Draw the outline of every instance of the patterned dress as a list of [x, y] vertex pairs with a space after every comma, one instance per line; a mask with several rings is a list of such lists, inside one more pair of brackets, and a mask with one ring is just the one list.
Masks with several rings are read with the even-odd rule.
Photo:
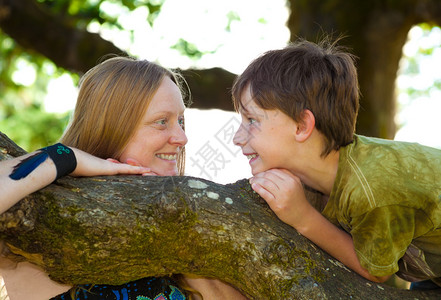
[[167, 277], [148, 277], [120, 285], [81, 285], [75, 288], [74, 287], [75, 295], [73, 299], [70, 291], [52, 298], [50, 300], [85, 300], [83, 299], [92, 300], [174, 300], [185, 300], [187, 299], [184, 293], [178, 288], [176, 283], [171, 279]]

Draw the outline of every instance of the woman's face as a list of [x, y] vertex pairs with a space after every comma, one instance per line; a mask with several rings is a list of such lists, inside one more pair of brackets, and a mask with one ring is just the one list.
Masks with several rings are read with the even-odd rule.
[[184, 123], [184, 112], [185, 108], [180, 90], [176, 85], [169, 77], [165, 77], [151, 101], [147, 110], [136, 130], [134, 135], [129, 141], [120, 158], [121, 162], [127, 163], [127, 159], [133, 159], [143, 166], [150, 168], [152, 172], [162, 176], [169, 176], [178, 175], [177, 162], [178, 154], [188, 141], [183, 129]]

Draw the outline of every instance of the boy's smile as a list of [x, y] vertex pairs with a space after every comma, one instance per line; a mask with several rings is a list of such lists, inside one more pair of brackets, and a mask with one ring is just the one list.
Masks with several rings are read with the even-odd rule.
[[253, 175], [274, 168], [280, 168], [289, 169], [292, 164], [296, 152], [295, 147], [296, 146], [295, 135], [297, 128], [296, 122], [288, 116], [277, 109], [271, 110], [263, 109], [258, 106], [252, 98], [249, 86], [242, 92], [241, 102], [243, 106], [240, 112], [242, 120], [241, 126], [236, 133], [233, 140], [234, 144], [240, 146], [244, 155], [249, 159], [251, 170]]
[[258, 154], [256, 153], [243, 153], [248, 159], [250, 164], [255, 161], [258, 157]]

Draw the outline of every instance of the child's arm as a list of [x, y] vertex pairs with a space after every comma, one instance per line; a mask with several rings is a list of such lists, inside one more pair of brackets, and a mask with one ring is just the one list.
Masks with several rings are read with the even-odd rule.
[[[39, 165], [31, 172], [26, 176], [17, 180], [9, 178], [13, 171], [14, 167], [24, 159], [36, 153], [34, 152], [9, 160], [0, 162], [0, 213], [4, 212], [24, 197], [50, 184], [55, 180], [57, 172], [53, 161], [49, 158]], [[144, 174], [150, 171], [149, 169], [137, 166], [131, 166], [127, 164], [117, 163], [111, 161], [98, 158], [78, 149], [71, 148], [75, 155], [77, 163], [75, 170], [70, 174], [74, 176], [91, 176], [106, 175], [129, 174]]]
[[349, 234], [340, 229], [330, 222], [307, 201], [300, 179], [288, 171], [279, 169], [274, 169], [258, 174], [250, 180], [252, 187], [260, 196], [264, 198], [270, 207], [282, 221], [293, 227], [301, 234], [309, 239], [329, 254], [360, 275], [369, 280], [376, 282], [385, 282], [390, 276], [377, 277], [370, 274], [366, 269], [362, 267], [356, 255], [352, 238]]

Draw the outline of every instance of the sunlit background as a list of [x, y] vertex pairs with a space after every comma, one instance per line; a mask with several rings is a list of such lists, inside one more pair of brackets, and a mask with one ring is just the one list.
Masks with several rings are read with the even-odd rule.
[[[107, 14], [117, 17], [125, 31], [102, 27], [98, 24], [90, 24], [88, 29], [93, 32], [97, 32], [134, 56], [151, 60], [170, 68], [203, 68], [220, 67], [237, 74], [243, 71], [250, 61], [266, 50], [283, 47], [289, 41], [289, 31], [285, 26], [288, 16], [284, 0], [241, 0], [223, 0], [223, 7], [219, 7], [219, 1], [193, 0], [189, 1], [167, 0], [162, 6], [160, 14], [152, 27], [145, 21], [148, 15], [148, 10], [142, 7], [130, 12], [116, 4], [108, 3], [101, 7]], [[409, 32], [409, 40], [403, 50], [403, 57], [397, 82], [398, 108], [396, 119], [399, 129], [396, 135], [397, 140], [416, 142], [441, 149], [441, 120], [439, 116], [441, 111], [441, 73], [436, 66], [441, 66], [441, 31], [439, 27], [429, 29], [423, 26], [416, 26]], [[251, 175], [247, 161], [242, 155], [239, 148], [232, 145], [232, 137], [239, 124], [239, 116], [235, 113], [216, 110], [207, 110], [187, 109], [186, 114], [186, 127], [188, 136], [186, 174], [224, 183], [232, 182]], [[66, 73], [50, 81], [44, 100], [45, 111], [60, 113], [72, 110], [74, 106], [77, 92], [73, 79]], [[24, 58], [12, 78], [16, 82], [28, 86], [34, 84], [37, 75], [30, 64]], [[187, 57], [175, 46], [184, 40], [192, 44], [205, 55], [199, 57]], [[198, 15], [197, 19], [190, 18], [189, 15]]]

